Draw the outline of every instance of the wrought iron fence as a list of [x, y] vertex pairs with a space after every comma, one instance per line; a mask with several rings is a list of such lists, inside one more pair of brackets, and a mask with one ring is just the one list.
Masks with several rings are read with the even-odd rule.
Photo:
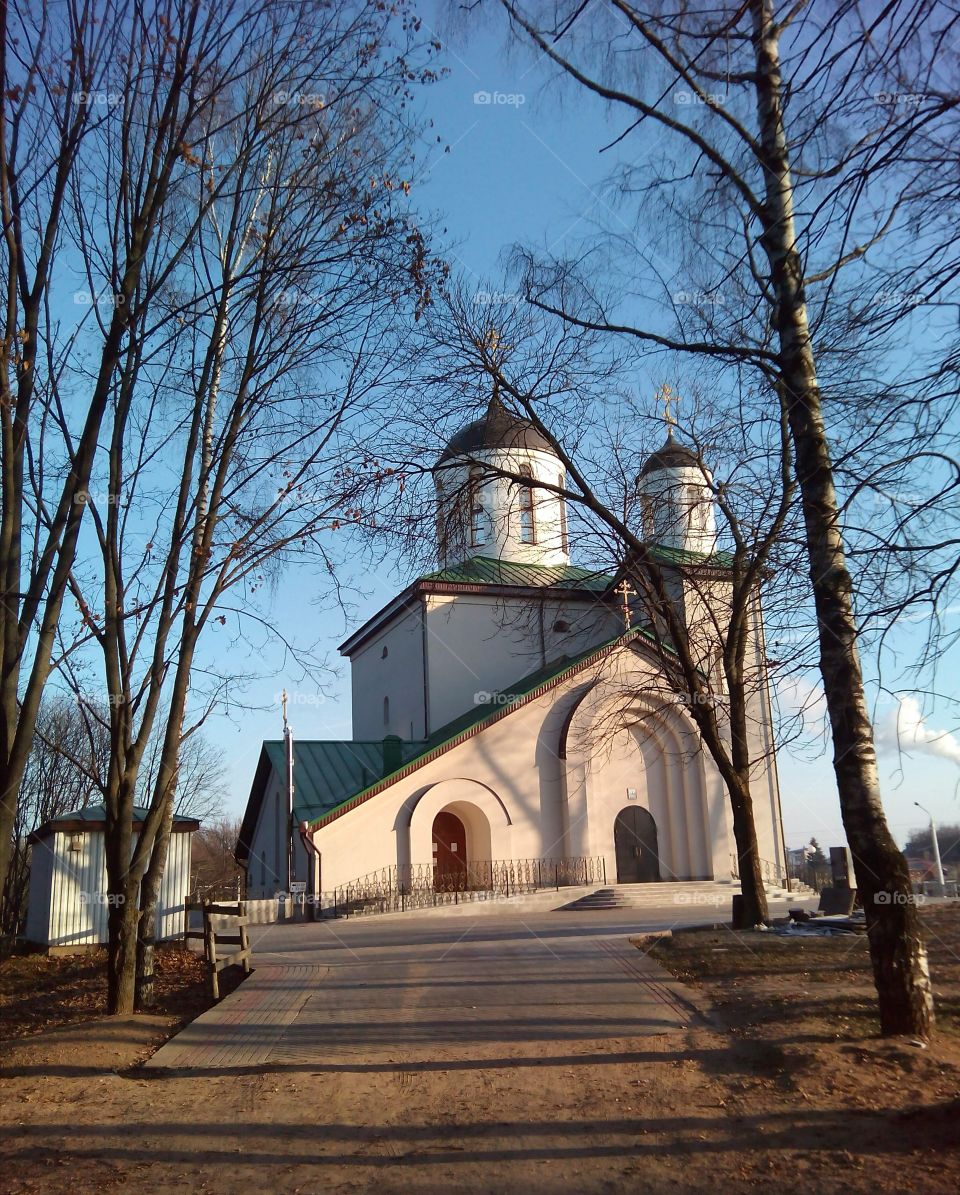
[[[784, 868], [769, 860], [759, 859], [761, 876], [765, 884], [781, 887], [785, 884], [787, 874]], [[739, 859], [737, 855], [730, 854], [732, 879], [739, 880], [740, 876]]]
[[602, 856], [480, 861], [469, 861], [453, 870], [442, 870], [431, 864], [391, 865], [333, 889], [323, 904], [337, 917], [356, 913], [391, 912], [516, 896], [553, 888], [606, 883], [605, 860]]

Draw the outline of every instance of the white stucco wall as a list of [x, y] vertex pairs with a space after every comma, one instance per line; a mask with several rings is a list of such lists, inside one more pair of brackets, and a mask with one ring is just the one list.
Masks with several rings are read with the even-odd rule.
[[[613, 637], [620, 628], [618, 616], [592, 600], [537, 600], [464, 594], [453, 597], [432, 595], [427, 598], [427, 656], [429, 724], [430, 733], [483, 702], [477, 698], [484, 694], [492, 695], [564, 656], [572, 657]], [[570, 624], [568, 630], [553, 629], [558, 622]]]
[[[426, 738], [426, 711], [423, 607], [419, 602], [415, 607], [402, 612], [358, 648], [351, 657], [352, 715], [353, 738], [359, 740], [376, 740], [392, 734], [408, 740]], [[385, 720], [384, 698], [389, 702], [389, 717]]]
[[[628, 805], [627, 789], [636, 788], [639, 804], [650, 810], [658, 826], [662, 879], [729, 878], [732, 841], [726, 792], [710, 757], [700, 749], [688, 715], [659, 690], [655, 666], [627, 649], [617, 649], [602, 669], [592, 666], [517, 709], [315, 832], [314, 841], [322, 856], [322, 886], [325, 892], [395, 863], [429, 864], [432, 821], [440, 809], [465, 812], [468, 858], [478, 858], [480, 834], [471, 831], [469, 808], [477, 809], [489, 830], [489, 850], [493, 859], [586, 856], [605, 856], [609, 882], [616, 880], [613, 826], [617, 813]], [[641, 693], [635, 709], [623, 710], [623, 726], [615, 727], [601, 709], [601, 680], [609, 681], [612, 669], [621, 692]], [[756, 809], [761, 851], [770, 850], [777, 833], [768, 804]], [[569, 718], [567, 759], [560, 758], [561, 733]]]
[[[269, 899], [287, 890], [287, 796], [285, 784], [274, 772], [270, 776], [253, 835], [251, 839], [247, 873], [247, 898], [252, 899]], [[294, 879], [308, 881], [308, 891], [312, 890], [313, 859], [308, 860], [305, 848], [297, 832], [294, 847]]]

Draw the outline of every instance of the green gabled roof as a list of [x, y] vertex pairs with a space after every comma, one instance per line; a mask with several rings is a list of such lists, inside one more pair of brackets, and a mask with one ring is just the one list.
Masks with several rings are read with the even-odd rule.
[[716, 567], [728, 568], [732, 565], [734, 558], [732, 553], [725, 551], [720, 551], [709, 554], [668, 547], [663, 545], [647, 545], [651, 555], [658, 563], [670, 565], [705, 564]]
[[549, 567], [476, 556], [457, 565], [424, 575], [420, 581], [517, 587], [558, 587], [580, 589], [590, 592], [602, 593], [615, 581], [613, 576], [569, 565]]
[[635, 628], [572, 657], [563, 657], [527, 675], [509, 687], [491, 695], [490, 703], [469, 711], [439, 728], [426, 742], [403, 743], [405, 747], [417, 748], [416, 753], [391, 774], [380, 777], [362, 789], [344, 797], [339, 804], [310, 819], [312, 824], [332, 814], [336, 815], [365, 800], [400, 777], [405, 771], [410, 771], [508, 713], [527, 698], [544, 690], [567, 674], [594, 658], [598, 658], [616, 645], [642, 638], [652, 643], [656, 641], [649, 632], [639, 628]]
[[[318, 818], [355, 793], [376, 782], [385, 774], [384, 741], [298, 741], [294, 739], [294, 815], [297, 822]], [[283, 778], [286, 771], [285, 751], [283, 740], [263, 742], [263, 748], [274, 771]], [[428, 748], [426, 742], [394, 740], [392, 747], [399, 753], [401, 767]]]

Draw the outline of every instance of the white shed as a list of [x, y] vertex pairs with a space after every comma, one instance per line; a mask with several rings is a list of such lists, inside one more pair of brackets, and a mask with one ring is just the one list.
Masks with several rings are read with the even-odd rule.
[[[108, 920], [107, 886], [104, 842], [105, 808], [100, 804], [44, 822], [31, 836], [30, 878], [26, 934], [27, 940], [47, 947], [50, 952], [65, 953], [106, 943]], [[158, 939], [174, 937], [183, 932], [185, 903], [189, 887], [191, 856], [191, 834], [200, 827], [198, 820], [176, 815], [173, 824], [166, 868], [161, 885], [158, 913]], [[146, 819], [146, 809], [134, 809], [134, 829]]]

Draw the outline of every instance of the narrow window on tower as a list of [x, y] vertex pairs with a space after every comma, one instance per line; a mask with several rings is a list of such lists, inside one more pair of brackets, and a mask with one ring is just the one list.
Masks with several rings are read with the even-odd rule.
[[470, 513], [470, 545], [475, 547], [484, 546], [487, 542], [487, 516], [482, 500], [482, 470], [475, 466], [470, 471], [469, 497]]
[[390, 717], [390, 708], [389, 697], [385, 696], [383, 699], [383, 722], [385, 726], [389, 725]]
[[[565, 500], [561, 494], [558, 498], [560, 509], [561, 546], [564, 554], [569, 554], [569, 548], [567, 514]], [[564, 476], [562, 472], [558, 479], [558, 486], [562, 492], [564, 486]]]
[[[520, 488], [520, 542], [526, 544], [536, 544], [535, 510], [533, 489], [531, 484], [522, 484]], [[521, 466], [519, 472], [521, 476], [532, 481], [532, 472], [529, 466]]]

